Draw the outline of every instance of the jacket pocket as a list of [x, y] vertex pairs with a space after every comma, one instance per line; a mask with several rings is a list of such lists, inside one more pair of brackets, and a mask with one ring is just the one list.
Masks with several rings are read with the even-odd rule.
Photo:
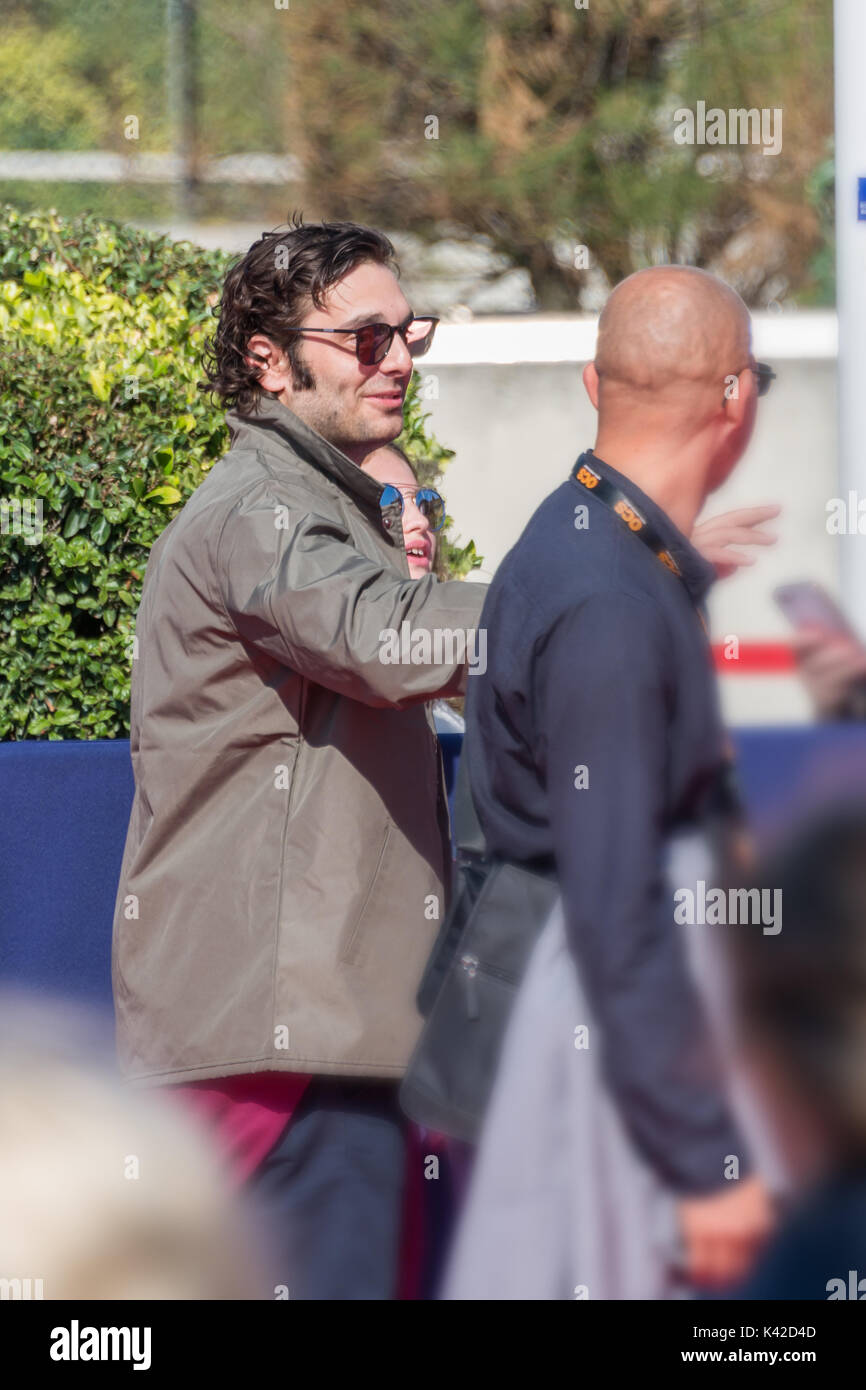
[[388, 818], [383, 838], [367, 888], [358, 911], [348, 924], [343, 934], [339, 950], [340, 962], [358, 964], [362, 957], [366, 931], [371, 926], [371, 919], [376, 911], [381, 911], [381, 904], [377, 904], [378, 895], [376, 890], [381, 878], [394, 832], [393, 822]]

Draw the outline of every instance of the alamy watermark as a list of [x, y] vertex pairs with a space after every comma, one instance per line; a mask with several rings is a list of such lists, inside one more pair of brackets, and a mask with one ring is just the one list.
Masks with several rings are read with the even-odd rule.
[[847, 1279], [838, 1276], [828, 1280], [825, 1286], [828, 1301], [837, 1301], [841, 1300], [860, 1301], [866, 1300], [866, 1278], [860, 1278], [858, 1270], [850, 1269], [847, 1273]]
[[78, 1319], [72, 1319], [69, 1326], [58, 1325], [52, 1329], [49, 1356], [53, 1361], [130, 1361], [134, 1371], [150, 1369], [151, 1363], [151, 1343], [152, 1329], [148, 1326], [81, 1326]]
[[471, 674], [483, 674], [487, 667], [487, 633], [485, 628], [413, 628], [409, 620], [403, 620], [399, 629], [391, 628], [381, 630], [379, 634], [379, 659], [384, 664], [425, 665], [467, 665]]
[[705, 101], [699, 100], [694, 111], [689, 108], [678, 108], [674, 113], [674, 141], [681, 145], [761, 145], [763, 156], [777, 156], [782, 151], [782, 108], [725, 109], [712, 107], [708, 109]]
[[43, 536], [43, 498], [12, 498], [0, 498], [0, 534], [23, 535], [25, 543], [33, 545], [41, 543]]
[[19, 1301], [40, 1300], [44, 1298], [43, 1288], [44, 1282], [42, 1278], [22, 1277], [5, 1277], [0, 1277], [0, 1301]]
[[674, 891], [674, 921], [682, 925], [761, 925], [764, 934], [775, 935], [782, 930], [782, 889], [756, 888], [707, 888], [705, 880], [698, 880], [693, 888], [680, 888]]
[[848, 490], [847, 498], [834, 497], [826, 501], [826, 531], [832, 535], [866, 535], [866, 497], [861, 497], [857, 490]]

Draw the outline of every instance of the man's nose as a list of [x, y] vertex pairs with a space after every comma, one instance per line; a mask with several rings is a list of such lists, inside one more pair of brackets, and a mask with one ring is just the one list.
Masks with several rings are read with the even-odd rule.
[[382, 369], [394, 373], [404, 374], [412, 369], [413, 360], [401, 332], [397, 331], [394, 335], [389, 351], [378, 365]]

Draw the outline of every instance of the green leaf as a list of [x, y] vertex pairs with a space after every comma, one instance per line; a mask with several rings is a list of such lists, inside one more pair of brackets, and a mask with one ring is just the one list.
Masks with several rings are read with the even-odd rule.
[[146, 494], [143, 500], [146, 501], [153, 498], [160, 502], [160, 504], [166, 506], [171, 505], [182, 500], [182, 494], [176, 487], [168, 486], [159, 486]]
[[111, 389], [106, 377], [106, 369], [103, 363], [87, 372], [87, 379], [90, 384], [94, 394], [100, 401], [108, 401], [111, 393]]
[[111, 526], [103, 514], [90, 529], [90, 536], [95, 545], [102, 546], [111, 532]]

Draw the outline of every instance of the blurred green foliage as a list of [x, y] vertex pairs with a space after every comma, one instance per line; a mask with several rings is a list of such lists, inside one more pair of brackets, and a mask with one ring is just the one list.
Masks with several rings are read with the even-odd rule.
[[[128, 734], [132, 637], [145, 566], [153, 542], [229, 444], [222, 407], [195, 387], [200, 378], [202, 337], [209, 329], [228, 257], [85, 215], [69, 223], [52, 212], [32, 216], [9, 206], [0, 208], [0, 330], [5, 348], [0, 359], [0, 499], [41, 500], [43, 534], [38, 544], [8, 521], [0, 538], [0, 739], [124, 737]], [[430, 435], [417, 393], [412, 389], [401, 443], [425, 475], [437, 479], [451, 454]], [[445, 543], [449, 572], [462, 575], [479, 563], [471, 543], [462, 549]]]
[[[610, 284], [647, 263], [678, 260], [718, 270], [756, 307], [788, 297], [812, 303], [829, 302], [831, 236], [809, 191], [832, 129], [832, 0], [593, 0], [583, 9], [572, 0], [290, 0], [290, 5], [238, 5], [236, 0], [198, 0], [196, 102], [200, 154], [214, 157], [255, 150], [296, 155], [307, 172], [303, 189], [200, 187], [199, 216], [245, 219], [244, 202], [269, 226], [298, 204], [312, 217], [348, 217], [435, 242], [444, 237], [479, 242], [529, 276], [539, 309], [588, 308], [593, 268]], [[165, 0], [86, 0], [6, 0], [0, 44], [0, 147], [166, 152], [170, 147]], [[784, 149], [771, 159], [749, 148], [680, 146], [672, 139], [673, 111], [699, 102], [723, 108], [783, 109]], [[7, 195], [23, 207], [58, 205], [70, 214], [84, 207], [124, 219], [165, 220], [171, 212], [165, 189], [104, 184], [86, 193], [62, 184], [48, 200], [22, 183]], [[124, 118], [133, 113], [141, 123], [138, 142], [124, 140]], [[584, 245], [591, 256], [589, 271], [574, 256]]]
[[815, 211], [822, 233], [820, 245], [810, 265], [813, 284], [810, 292], [802, 294], [799, 299], [802, 304], [819, 306], [836, 304], [835, 174], [835, 163], [833, 142], [831, 138], [827, 143], [827, 156], [813, 170], [806, 183], [806, 194], [809, 204]]
[[68, 26], [45, 32], [31, 20], [22, 19], [4, 29], [0, 51], [0, 148], [61, 149], [98, 148], [105, 136], [106, 102], [95, 84], [85, 79], [81, 70], [85, 57], [84, 48], [78, 35]]
[[[164, 229], [177, 219], [177, 199], [173, 185], [156, 181], [147, 183], [82, 181], [14, 180], [0, 180], [0, 203], [11, 203], [23, 212], [39, 212], [49, 206], [67, 219], [89, 214], [111, 221], [132, 222], [145, 227]], [[265, 231], [283, 223], [290, 208], [301, 204], [298, 190], [275, 186], [218, 183], [199, 184], [196, 196], [196, 219], [205, 222], [235, 222], [249, 226], [253, 219]]]
[[[0, 148], [65, 149], [99, 148], [130, 152], [122, 124], [129, 113], [139, 117], [141, 139], [133, 148], [164, 151], [170, 147], [170, 115], [165, 93], [168, 47], [165, 0], [39, 0], [4, 0], [0, 53]], [[280, 108], [287, 77], [287, 60], [281, 57], [274, 39], [280, 25], [291, 21], [291, 11], [279, 12], [271, 3], [256, 10], [232, 0], [199, 0], [197, 29], [199, 122], [204, 149], [223, 155], [254, 149], [278, 154], [284, 145]]]
[[[594, 0], [582, 9], [569, 0], [339, 0], [318, 4], [300, 2], [287, 44], [295, 78], [289, 90], [291, 148], [308, 171], [306, 205], [319, 216], [353, 216], [434, 240], [444, 235], [485, 238], [491, 250], [529, 273], [538, 309], [566, 310], [578, 307], [593, 267], [611, 284], [648, 263], [682, 261], [718, 270], [756, 307], [810, 285], [811, 263], [824, 232], [803, 191], [832, 129], [832, 0], [796, 5], [775, 0]], [[783, 110], [783, 149], [771, 158], [750, 147], [681, 145], [673, 138], [675, 112], [701, 101], [708, 107]], [[575, 253], [582, 246], [590, 252], [587, 269]]]

